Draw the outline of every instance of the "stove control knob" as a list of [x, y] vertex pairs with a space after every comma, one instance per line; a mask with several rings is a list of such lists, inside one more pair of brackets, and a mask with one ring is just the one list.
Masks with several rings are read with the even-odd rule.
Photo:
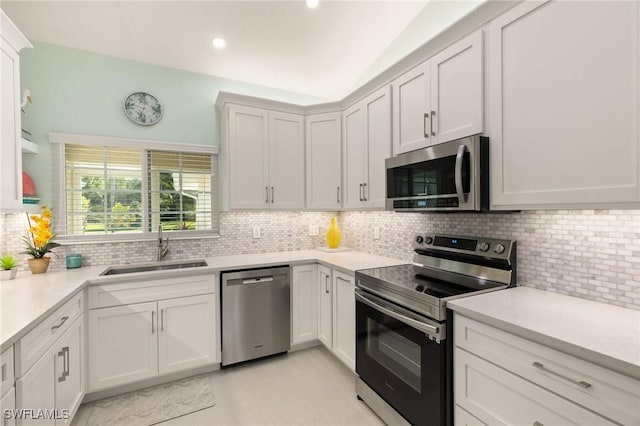
[[505, 250], [505, 246], [501, 244], [497, 244], [494, 249], [495, 253], [500, 254], [502, 254]]
[[431, 244], [433, 242], [433, 238], [429, 236], [426, 236], [425, 239], [425, 244]]
[[422, 236], [417, 236], [416, 239], [416, 243], [418, 244], [422, 244], [424, 240]]
[[483, 252], [484, 252], [488, 251], [490, 247], [489, 243], [485, 242], [480, 242], [477, 247], [477, 249]]

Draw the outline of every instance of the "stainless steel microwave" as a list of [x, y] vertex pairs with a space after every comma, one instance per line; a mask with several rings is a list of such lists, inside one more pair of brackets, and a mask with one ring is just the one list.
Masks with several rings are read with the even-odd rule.
[[405, 153], [386, 159], [386, 209], [397, 211], [481, 211], [489, 209], [489, 141], [487, 137], [472, 136]]

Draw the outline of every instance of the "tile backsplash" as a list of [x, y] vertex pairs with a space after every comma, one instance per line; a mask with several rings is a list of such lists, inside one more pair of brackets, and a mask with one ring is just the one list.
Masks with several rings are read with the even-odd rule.
[[[439, 214], [381, 212], [345, 212], [340, 215], [345, 245], [361, 251], [411, 261], [413, 254], [411, 246], [414, 234], [420, 232], [511, 239], [518, 241], [517, 264], [517, 284], [640, 310], [640, 210], [555, 210], [551, 211], [530, 211], [515, 213], [473, 214], [469, 213]], [[380, 226], [380, 239], [373, 239], [375, 226]]]
[[[530, 211], [518, 213], [463, 214], [437, 214], [378, 212], [229, 212], [221, 214], [221, 237], [213, 239], [171, 240], [168, 259], [308, 249], [324, 245], [324, 236], [330, 217], [336, 215], [343, 234], [343, 245], [365, 252], [410, 261], [413, 255], [411, 245], [414, 234], [420, 232], [514, 239], [518, 241], [518, 284], [640, 310], [640, 210], [558, 210], [554, 211]], [[54, 258], [52, 267], [62, 267], [66, 253], [82, 253], [84, 265], [102, 265], [155, 260], [155, 241], [65, 245], [56, 250], [61, 259]], [[26, 231], [26, 215], [2, 214], [0, 218], [0, 253], [23, 251], [21, 237]], [[319, 225], [320, 236], [309, 236], [309, 225]], [[258, 225], [262, 231], [261, 239], [253, 239], [251, 229]], [[380, 239], [374, 239], [374, 226], [380, 227]]]

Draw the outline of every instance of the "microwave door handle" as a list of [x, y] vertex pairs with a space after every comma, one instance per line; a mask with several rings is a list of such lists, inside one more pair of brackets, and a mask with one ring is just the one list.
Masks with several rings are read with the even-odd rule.
[[390, 309], [384, 307], [361, 294], [356, 292], [355, 295], [356, 300], [361, 302], [382, 313], [403, 323], [419, 330], [430, 336], [438, 337], [440, 333], [440, 327], [432, 326], [434, 325], [424, 323], [405, 316]]
[[456, 156], [455, 167], [455, 184], [456, 192], [459, 202], [461, 206], [465, 203], [463, 183], [462, 180], [462, 171], [464, 155], [466, 149], [466, 145], [460, 145], [457, 152]]

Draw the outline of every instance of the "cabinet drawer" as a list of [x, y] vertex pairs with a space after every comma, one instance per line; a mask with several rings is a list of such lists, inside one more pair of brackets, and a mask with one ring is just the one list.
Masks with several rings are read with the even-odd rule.
[[454, 354], [455, 381], [454, 386], [455, 402], [483, 423], [491, 425], [613, 425], [616, 424], [584, 408], [546, 390], [463, 350], [456, 348]]
[[16, 348], [16, 357], [19, 361], [16, 370], [17, 377], [21, 377], [47, 350], [55, 340], [65, 332], [74, 321], [75, 318], [83, 312], [82, 299], [83, 293], [79, 292], [55, 312], [50, 315], [22, 338], [19, 342]]
[[456, 315], [454, 340], [457, 347], [462, 348], [508, 370], [549, 390], [620, 423], [628, 425], [640, 425], [640, 381], [631, 378], [575, 357], [467, 318]]
[[0, 354], [0, 395], [3, 395], [10, 389], [14, 386], [15, 377], [14, 372], [14, 349], [12, 345], [11, 347]]
[[215, 277], [213, 273], [206, 275], [199, 275], [162, 279], [155, 279], [117, 284], [109, 284], [90, 287], [88, 295], [88, 307], [91, 309], [153, 301], [211, 293], [215, 293]]

